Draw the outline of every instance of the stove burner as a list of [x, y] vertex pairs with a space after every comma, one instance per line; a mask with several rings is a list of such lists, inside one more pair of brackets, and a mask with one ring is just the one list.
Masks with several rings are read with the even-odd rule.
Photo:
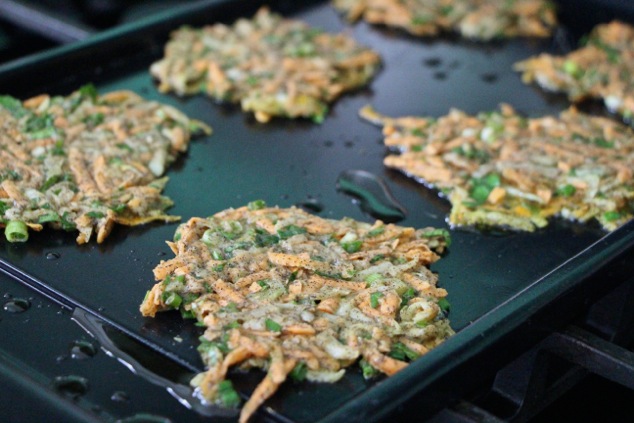
[[[534, 347], [498, 371], [489, 389], [484, 393], [479, 393], [468, 399], [464, 398], [436, 415], [430, 423], [456, 422], [507, 422], [518, 423], [539, 420], [540, 414], [564, 395], [587, 378], [601, 378], [620, 386], [621, 391], [634, 390], [634, 353], [625, 348], [634, 341], [634, 333], [631, 329], [634, 325], [634, 277], [611, 292], [592, 306], [584, 318], [562, 330], [551, 334]], [[592, 385], [591, 390], [596, 394], [596, 388]]]

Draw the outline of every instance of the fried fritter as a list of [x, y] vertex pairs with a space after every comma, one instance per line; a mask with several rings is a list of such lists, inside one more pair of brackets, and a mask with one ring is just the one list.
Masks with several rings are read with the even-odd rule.
[[557, 23], [557, 19], [553, 2], [545, 0], [403, 0], [333, 0], [334, 7], [346, 13], [349, 20], [354, 21], [361, 18], [373, 24], [381, 24], [402, 29], [416, 36], [434, 36], [442, 32], [456, 32], [466, 38], [485, 41], [496, 38], [527, 37], [549, 37]]
[[622, 116], [630, 122], [634, 116], [634, 26], [617, 21], [611, 23], [598, 25], [587, 38], [583, 40], [579, 48], [563, 56], [544, 54], [516, 63], [514, 67], [521, 72], [523, 81], [527, 83], [535, 82], [546, 90], [566, 93], [571, 101], [578, 102], [588, 98], [601, 99], [609, 110]]
[[428, 269], [449, 243], [449, 234], [445, 229], [400, 227], [392, 224], [358, 222], [348, 218], [339, 221], [316, 217], [297, 208], [269, 208], [259, 200], [244, 207], [226, 210], [208, 218], [192, 218], [177, 230], [174, 242], [168, 243], [177, 257], [160, 263], [154, 270], [157, 283], [147, 294], [141, 306], [142, 315], [153, 316], [159, 311], [175, 309], [194, 317], [206, 327], [198, 349], [208, 370], [191, 381], [204, 398], [214, 403], [237, 406], [239, 399], [226, 376], [231, 366], [263, 368], [268, 373], [242, 409], [240, 421], [244, 422], [289, 377], [318, 382], [335, 382], [342, 377], [347, 367], [359, 361], [365, 375], [393, 374], [453, 334], [446, 316], [448, 306], [446, 290], [437, 287], [437, 276]]
[[524, 118], [507, 105], [502, 105], [501, 110], [472, 116], [455, 109], [441, 118], [406, 117], [393, 119], [379, 115], [368, 106], [360, 112], [364, 118], [382, 126], [385, 145], [401, 152], [386, 157], [383, 163], [438, 189], [451, 200], [452, 208], [448, 221], [455, 226], [499, 227], [527, 231], [546, 226], [548, 217], [557, 216], [584, 222], [596, 218], [607, 231], [613, 230], [632, 218], [634, 209], [634, 189], [632, 164], [634, 160], [634, 132], [631, 128], [607, 118], [589, 116], [572, 108], [561, 113], [559, 117]]
[[87, 243], [96, 232], [97, 242], [102, 243], [116, 223], [131, 226], [153, 221], [174, 221], [180, 218], [167, 215], [165, 210], [172, 205], [172, 201], [160, 194], [168, 178], [162, 177], [167, 167], [179, 153], [186, 151], [192, 131], [210, 132], [210, 128], [187, 117], [173, 107], [145, 100], [131, 91], [115, 91], [100, 96], [92, 85], [88, 85], [66, 97], [41, 95], [22, 102], [10, 96], [0, 96], [0, 226], [4, 226], [7, 239], [12, 242], [28, 240], [28, 229], [38, 231], [47, 226], [68, 231], [78, 231], [77, 244]]
[[361, 46], [345, 34], [329, 34], [298, 20], [286, 19], [262, 7], [252, 19], [241, 18], [231, 25], [217, 24], [201, 28], [183, 27], [173, 32], [165, 48], [164, 58], [151, 65], [150, 72], [159, 80], [159, 90], [163, 92], [172, 91], [181, 96], [203, 92], [219, 102], [240, 103], [242, 110], [253, 113], [258, 121], [267, 122], [274, 116], [293, 118], [302, 117], [322, 122], [328, 111], [328, 105], [345, 92], [365, 85], [377, 71], [380, 61], [379, 55], [368, 48]]

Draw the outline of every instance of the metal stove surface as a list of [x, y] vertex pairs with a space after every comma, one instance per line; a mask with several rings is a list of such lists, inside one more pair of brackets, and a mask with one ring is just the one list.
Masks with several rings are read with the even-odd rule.
[[14, 60], [32, 53], [48, 49], [57, 45], [57, 43], [21, 27], [5, 21], [0, 20], [0, 64]]

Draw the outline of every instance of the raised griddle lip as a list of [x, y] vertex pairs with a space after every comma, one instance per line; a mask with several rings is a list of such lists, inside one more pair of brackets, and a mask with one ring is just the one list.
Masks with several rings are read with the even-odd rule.
[[[77, 53], [88, 50], [93, 50], [97, 47], [112, 44], [113, 41], [138, 37], [148, 33], [164, 33], [179, 26], [188, 24], [193, 16], [198, 16], [210, 8], [229, 7], [236, 4], [245, 4], [252, 9], [257, 2], [253, 1], [217, 0], [205, 0], [179, 6], [175, 9], [170, 9], [150, 15], [134, 22], [126, 23], [105, 31], [93, 34], [76, 42], [63, 45], [44, 51], [32, 54], [0, 65], [0, 72], [3, 76], [3, 82], [7, 82], [12, 77], [18, 77], [20, 73], [31, 66], [55, 65], [59, 59], [67, 59]], [[302, 2], [306, 7], [320, 2], [316, 0], [307, 0]]]

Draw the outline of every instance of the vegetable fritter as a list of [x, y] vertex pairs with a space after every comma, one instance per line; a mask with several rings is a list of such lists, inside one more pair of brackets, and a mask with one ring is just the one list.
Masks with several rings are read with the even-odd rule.
[[416, 36], [434, 36], [441, 32], [455, 31], [464, 37], [484, 41], [496, 38], [525, 37], [549, 37], [557, 23], [554, 3], [547, 0], [397, 0], [333, 0], [334, 7], [347, 14], [348, 19], [353, 21], [361, 18], [373, 24], [381, 24], [402, 29]]
[[160, 263], [154, 270], [157, 283], [147, 294], [141, 306], [143, 316], [154, 316], [157, 311], [179, 309], [184, 315], [192, 315], [206, 327], [198, 349], [208, 370], [192, 380], [204, 399], [217, 404], [238, 405], [239, 399], [226, 376], [230, 367], [240, 365], [244, 368], [259, 367], [268, 372], [242, 409], [240, 421], [244, 422], [289, 376], [316, 382], [335, 382], [343, 376], [346, 368], [358, 362], [366, 378], [381, 373], [391, 376], [453, 334], [446, 316], [448, 310], [447, 291], [437, 287], [437, 277], [427, 266], [436, 261], [449, 243], [449, 234], [445, 229], [400, 227], [378, 221], [372, 225], [347, 218], [339, 221], [313, 216], [297, 208], [268, 208], [261, 200], [244, 207], [226, 210], [208, 218], [192, 218], [177, 230], [174, 242], [167, 242], [177, 257]]
[[578, 102], [587, 98], [602, 99], [607, 109], [622, 116], [630, 122], [634, 117], [634, 26], [615, 21], [608, 24], [598, 25], [587, 38], [582, 41], [578, 49], [563, 56], [544, 54], [516, 63], [514, 68], [521, 72], [523, 81], [527, 83], [535, 82], [546, 90], [566, 93], [571, 101]]
[[378, 69], [380, 62], [378, 54], [360, 45], [344, 34], [328, 34], [299, 20], [285, 19], [263, 7], [252, 19], [241, 18], [231, 25], [217, 24], [201, 28], [183, 27], [173, 32], [165, 48], [165, 56], [151, 66], [150, 71], [159, 81], [159, 90], [163, 92], [173, 91], [180, 96], [202, 92], [219, 101], [240, 104], [244, 111], [253, 112], [258, 121], [267, 122], [274, 116], [293, 118], [301, 117], [310, 118], [317, 122], [322, 122], [328, 112], [328, 105], [345, 92], [365, 85]]
[[95, 232], [97, 242], [102, 243], [116, 223], [132, 226], [158, 220], [171, 221], [180, 219], [164, 212], [173, 203], [161, 194], [167, 178], [161, 178], [167, 166], [182, 152], [186, 151], [192, 131], [211, 131], [205, 125], [189, 119], [173, 107], [145, 100], [130, 91], [115, 91], [100, 96], [92, 85], [87, 85], [67, 97], [40, 95], [23, 102], [10, 96], [0, 96], [0, 227], [5, 227], [5, 236], [9, 242], [22, 242], [28, 240], [28, 229], [39, 231], [44, 225], [68, 231], [78, 231], [77, 244], [89, 242]]
[[385, 164], [438, 189], [450, 199], [452, 206], [449, 222], [456, 226], [500, 227], [527, 231], [546, 226], [548, 217], [556, 215], [583, 222], [596, 218], [606, 231], [613, 230], [632, 218], [634, 209], [634, 185], [632, 164], [634, 160], [634, 132], [631, 128], [607, 118], [589, 116], [571, 108], [561, 113], [559, 117], [524, 118], [507, 105], [502, 105], [501, 110], [472, 116], [456, 109], [439, 119], [418, 117], [389, 118], [378, 115], [370, 106], [361, 110], [362, 117], [382, 126], [385, 145], [402, 151], [384, 158]]

